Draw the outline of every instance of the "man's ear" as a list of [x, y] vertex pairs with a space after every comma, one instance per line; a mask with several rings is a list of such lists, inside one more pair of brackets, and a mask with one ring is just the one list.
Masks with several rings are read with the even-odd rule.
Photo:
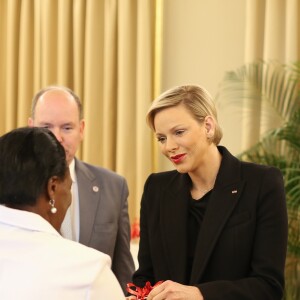
[[34, 123], [32, 118], [30, 117], [29, 116], [28, 121], [27, 123], [29, 127], [33, 127], [34, 125], [33, 126]]
[[82, 119], [80, 121], [79, 127], [80, 125], [79, 131], [80, 129], [80, 134], [81, 140], [83, 140], [85, 125], [85, 121], [86, 120]]

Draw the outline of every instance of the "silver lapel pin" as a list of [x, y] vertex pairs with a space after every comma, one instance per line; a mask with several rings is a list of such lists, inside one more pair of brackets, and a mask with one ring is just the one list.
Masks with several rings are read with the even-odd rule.
[[99, 190], [100, 189], [96, 186], [92, 186], [94, 187], [92, 188], [94, 192], [98, 192]]

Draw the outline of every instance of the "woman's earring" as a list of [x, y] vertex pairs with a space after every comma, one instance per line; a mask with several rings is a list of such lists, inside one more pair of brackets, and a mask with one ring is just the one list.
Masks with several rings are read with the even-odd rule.
[[54, 199], [50, 199], [49, 202], [49, 203], [51, 207], [50, 211], [51, 211], [52, 214], [55, 214], [57, 212], [57, 208], [53, 205], [55, 205], [55, 200]]

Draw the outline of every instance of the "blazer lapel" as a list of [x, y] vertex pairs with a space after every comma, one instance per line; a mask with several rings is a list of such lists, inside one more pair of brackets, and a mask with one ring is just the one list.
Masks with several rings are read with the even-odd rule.
[[96, 180], [94, 176], [85, 166], [82, 162], [76, 159], [75, 164], [75, 168], [77, 179], [78, 185], [79, 201], [79, 205], [80, 225], [80, 229], [79, 242], [88, 246], [93, 228], [96, 214], [98, 205], [100, 198], [99, 194], [101, 191], [99, 184], [94, 180]]
[[202, 276], [206, 266], [215, 246], [224, 227], [234, 208], [238, 202], [239, 196], [244, 184], [240, 183], [238, 184], [233, 184], [225, 188], [213, 191], [210, 198], [209, 203], [198, 237], [195, 254], [191, 277], [191, 283], [198, 282]]
[[190, 180], [187, 174], [180, 174], [176, 172], [175, 178], [168, 184], [167, 183], [160, 202], [160, 209], [161, 213], [160, 220], [160, 225], [163, 238], [163, 246], [167, 263], [171, 278], [175, 281], [180, 282], [185, 282], [187, 249], [187, 228], [188, 206], [188, 200], [190, 196]]
[[191, 276], [190, 283], [200, 282], [210, 257], [224, 227], [232, 212], [237, 204], [245, 184], [240, 178], [240, 162], [234, 157], [223, 147], [218, 147], [223, 156], [222, 161], [214, 189], [211, 194], [209, 202], [198, 237]]
[[160, 203], [160, 223], [163, 240], [163, 246], [167, 263], [171, 278], [178, 282], [185, 282], [187, 249], [187, 230], [188, 198], [190, 194], [189, 189], [188, 179], [187, 175], [184, 175], [177, 173], [170, 184], [167, 184], [165, 190], [163, 191]]

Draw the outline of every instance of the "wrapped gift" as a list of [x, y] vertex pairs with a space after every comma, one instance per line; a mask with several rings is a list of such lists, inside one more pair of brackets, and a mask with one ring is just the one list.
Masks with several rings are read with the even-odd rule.
[[148, 280], [143, 288], [139, 287], [138, 287], [132, 283], [128, 283], [127, 286], [127, 290], [131, 295], [135, 295], [137, 298], [137, 300], [146, 300], [147, 298], [147, 297], [153, 288], [154, 288], [163, 282], [164, 281], [160, 281], [158, 282], [153, 286], [151, 286], [151, 284]]

